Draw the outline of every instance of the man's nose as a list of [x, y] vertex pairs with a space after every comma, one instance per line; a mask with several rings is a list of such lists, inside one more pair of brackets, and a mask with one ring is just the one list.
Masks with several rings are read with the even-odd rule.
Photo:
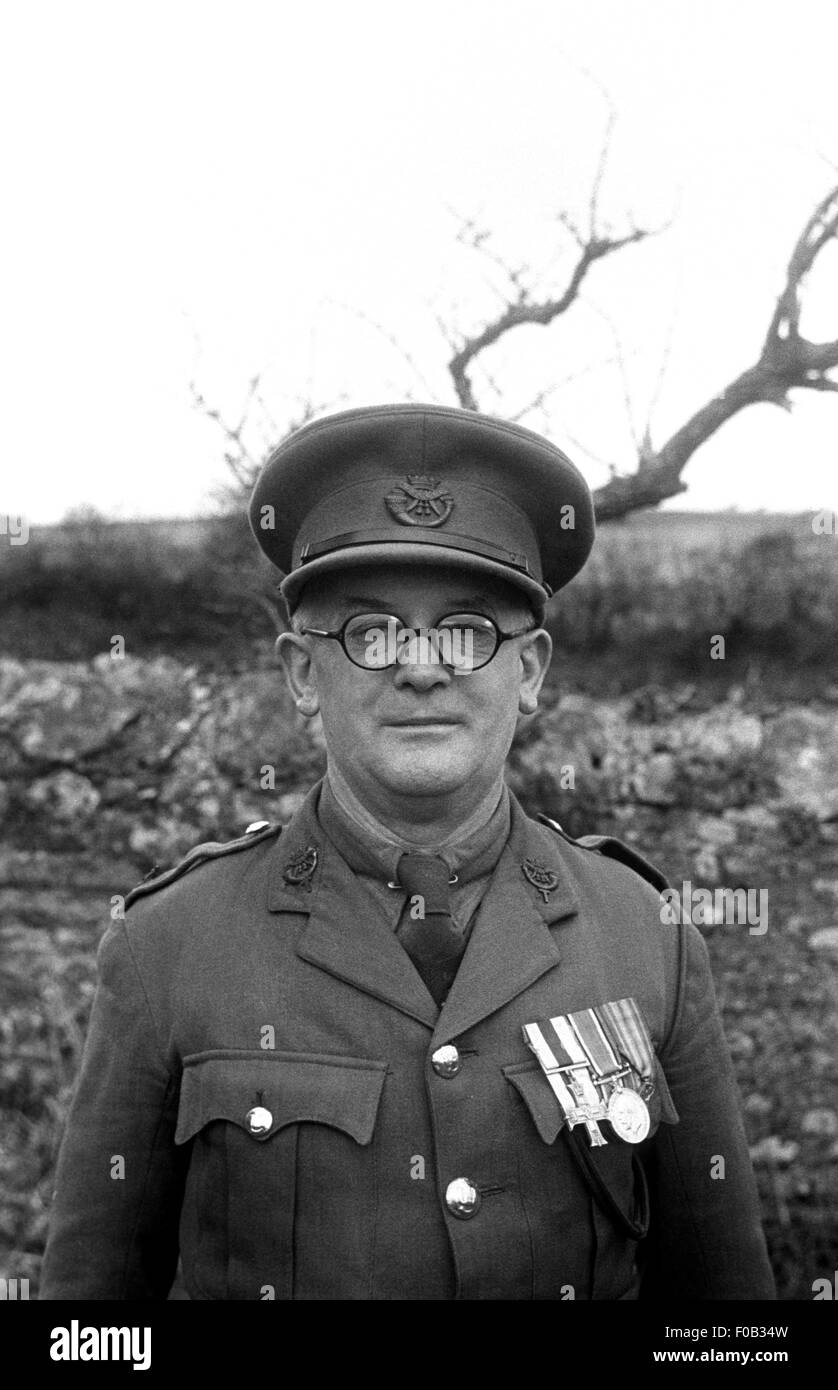
[[[438, 684], [445, 685], [450, 683], [452, 672], [432, 653], [415, 650], [409, 653], [404, 651], [402, 660], [398, 661], [394, 669], [394, 683], [398, 689], [409, 685], [418, 690], [427, 690]], [[408, 656], [413, 656], [412, 660], [403, 659]]]

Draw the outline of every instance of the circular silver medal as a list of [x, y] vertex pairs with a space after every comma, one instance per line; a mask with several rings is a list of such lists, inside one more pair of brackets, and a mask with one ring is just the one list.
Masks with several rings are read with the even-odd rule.
[[638, 1092], [619, 1086], [610, 1096], [608, 1102], [608, 1119], [618, 1137], [629, 1143], [636, 1144], [642, 1142], [650, 1131], [650, 1117], [647, 1105]]

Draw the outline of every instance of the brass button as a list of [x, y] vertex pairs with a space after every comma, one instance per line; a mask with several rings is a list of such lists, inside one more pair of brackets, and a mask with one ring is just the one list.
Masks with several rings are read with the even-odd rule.
[[461, 1060], [460, 1055], [456, 1047], [452, 1045], [445, 1045], [434, 1051], [431, 1057], [431, 1065], [438, 1076], [448, 1079], [456, 1076], [461, 1067]]
[[459, 1178], [452, 1181], [447, 1187], [445, 1200], [451, 1214], [461, 1219], [468, 1219], [474, 1216], [479, 1208], [481, 1201], [480, 1193], [474, 1184], [467, 1178]]
[[245, 1122], [251, 1134], [258, 1135], [266, 1133], [271, 1127], [273, 1123], [273, 1117], [270, 1111], [262, 1106], [257, 1106], [250, 1109], [245, 1117]]

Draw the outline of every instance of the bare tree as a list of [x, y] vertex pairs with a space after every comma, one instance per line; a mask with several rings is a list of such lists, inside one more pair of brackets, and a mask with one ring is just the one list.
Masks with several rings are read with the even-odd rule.
[[[832, 189], [810, 215], [792, 251], [783, 285], [757, 359], [696, 411], [660, 448], [654, 448], [649, 424], [638, 439], [635, 471], [620, 473], [610, 464], [611, 478], [594, 493], [598, 521], [611, 521], [640, 508], [654, 506], [687, 490], [682, 474], [689, 459], [723, 424], [748, 406], [767, 402], [790, 410], [790, 391], [799, 390], [838, 392], [838, 379], [829, 374], [838, 366], [838, 339], [816, 344], [800, 333], [801, 293], [806, 279], [823, 247], [838, 237], [838, 185]], [[664, 229], [644, 229], [631, 222], [620, 235], [600, 225], [599, 198], [609, 150], [612, 119], [592, 183], [584, 229], [562, 211], [557, 218], [576, 244], [576, 257], [562, 291], [540, 298], [529, 286], [530, 272], [526, 266], [512, 267], [492, 251], [490, 233], [467, 219], [459, 237], [480, 254], [489, 256], [502, 271], [506, 282], [500, 309], [471, 334], [454, 339], [441, 323], [452, 354], [447, 366], [458, 403], [468, 410], [480, 409], [473, 378], [474, 366], [480, 362], [483, 374], [498, 396], [502, 393], [480, 360], [482, 355], [523, 324], [547, 326], [563, 316], [578, 301], [583, 284], [596, 265]], [[261, 372], [250, 381], [239, 419], [231, 423], [209, 405], [193, 380], [191, 389], [195, 405], [219, 426], [226, 440], [225, 457], [239, 495], [252, 485], [261, 462], [244, 439], [256, 406], [273, 433], [274, 443], [319, 413], [309, 393], [282, 430], [275, 424], [263, 399]], [[543, 389], [527, 409], [534, 408], [567, 383], [558, 379]], [[383, 328], [373, 324], [415, 369], [409, 351]], [[616, 363], [624, 368], [619, 350]]]
[[[838, 339], [815, 344], [800, 333], [801, 290], [821, 249], [838, 236], [838, 190], [835, 186], [810, 215], [792, 251], [785, 279], [757, 360], [696, 411], [660, 448], [653, 448], [648, 428], [640, 444], [635, 472], [614, 476], [595, 492], [597, 518], [601, 521], [613, 520], [641, 507], [650, 507], [687, 490], [682, 475], [689, 458], [727, 421], [744, 408], [761, 402], [790, 409], [790, 392], [797, 389], [838, 392], [838, 380], [829, 374], [838, 366]], [[576, 301], [586, 275], [596, 262], [651, 234], [635, 227], [619, 238], [600, 233], [597, 226], [597, 202], [601, 165], [590, 204], [590, 221], [584, 236], [564, 215], [561, 219], [577, 241], [578, 255], [563, 293], [546, 299], [535, 299], [525, 285], [522, 271], [505, 267], [512, 293], [496, 316], [458, 344], [448, 365], [458, 402], [467, 409], [479, 409], [470, 371], [481, 353], [522, 324], [548, 325], [567, 312]], [[467, 224], [467, 235], [475, 249], [484, 250], [487, 234]]]

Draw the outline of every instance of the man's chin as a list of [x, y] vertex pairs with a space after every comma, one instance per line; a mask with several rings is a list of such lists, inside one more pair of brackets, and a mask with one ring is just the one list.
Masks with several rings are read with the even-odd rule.
[[455, 793], [475, 775], [476, 769], [452, 766], [450, 760], [435, 759], [417, 760], [396, 765], [391, 764], [379, 771], [378, 780], [393, 795], [403, 798], [424, 798], [430, 796], [446, 796]]

